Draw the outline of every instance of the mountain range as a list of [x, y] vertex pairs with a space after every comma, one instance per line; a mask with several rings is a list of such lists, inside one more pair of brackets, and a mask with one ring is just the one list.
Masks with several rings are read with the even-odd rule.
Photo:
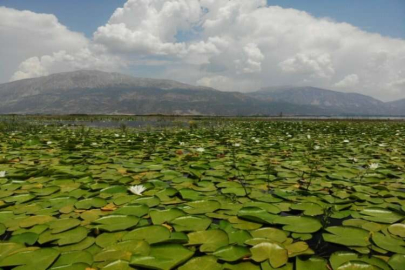
[[91, 70], [83, 70], [71, 72], [59, 73], [37, 78], [20, 80], [0, 85], [0, 114], [127, 114], [145, 115], [150, 114], [207, 115], [241, 116], [264, 115], [325, 115], [366, 116], [405, 115], [405, 99], [386, 103], [368, 96], [354, 93], [344, 93], [312, 87], [280, 87], [264, 88], [252, 93], [224, 92], [212, 88], [190, 85], [170, 80], [139, 78], [117, 73], [113, 73]]

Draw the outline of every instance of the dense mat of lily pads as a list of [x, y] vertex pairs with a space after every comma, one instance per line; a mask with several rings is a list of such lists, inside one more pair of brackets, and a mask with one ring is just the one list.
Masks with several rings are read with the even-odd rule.
[[178, 269], [183, 270], [206, 269], [237, 269], [246, 270], [295, 269], [300, 270], [335, 269], [405, 269], [405, 125], [400, 123], [358, 122], [274, 122], [241, 120], [206, 124], [191, 123], [189, 127], [144, 132], [134, 129], [103, 129], [38, 125], [24, 129], [24, 125], [0, 129], [0, 269], [56, 269], [60, 270], [101, 269], [117, 270], [130, 269]]

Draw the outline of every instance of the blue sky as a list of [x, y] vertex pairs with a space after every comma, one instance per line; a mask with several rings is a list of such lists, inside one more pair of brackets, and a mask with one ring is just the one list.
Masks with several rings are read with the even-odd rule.
[[[386, 36], [397, 38], [405, 38], [405, 0], [268, 0], [269, 5], [278, 5], [287, 8], [292, 8], [302, 10], [308, 12], [317, 17], [328, 17], [340, 22], [346, 22], [354, 25], [368, 32], [376, 32]], [[68, 27], [72, 30], [85, 33], [89, 38], [98, 27], [105, 24], [108, 19], [116, 8], [122, 6], [127, 0], [0, 0], [0, 5], [15, 8], [20, 10], [25, 9], [40, 13], [51, 13], [57, 16], [60, 22]]]

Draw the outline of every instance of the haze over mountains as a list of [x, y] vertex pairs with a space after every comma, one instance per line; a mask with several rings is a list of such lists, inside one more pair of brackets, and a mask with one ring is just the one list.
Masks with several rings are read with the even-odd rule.
[[253, 93], [245, 94], [237, 92], [223, 92], [210, 88], [190, 85], [170, 80], [138, 78], [117, 73], [111, 73], [89, 70], [60, 73], [38, 78], [20, 80], [0, 85], [0, 114], [16, 113], [21, 114], [135, 114], [143, 115], [148, 114], [166, 114], [225, 115], [278, 115], [282, 113], [286, 115], [350, 115], [354, 116], [401, 115], [405, 115], [405, 99], [386, 103], [368, 96], [352, 93], [344, 93], [310, 87], [289, 87], [265, 88]]

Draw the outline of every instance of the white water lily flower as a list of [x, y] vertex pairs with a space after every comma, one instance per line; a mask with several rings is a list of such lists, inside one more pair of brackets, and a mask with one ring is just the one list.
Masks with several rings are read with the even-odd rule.
[[205, 151], [205, 149], [203, 148], [197, 148], [196, 151], [201, 153]]
[[6, 171], [0, 171], [0, 178], [4, 178], [6, 174]]
[[320, 146], [316, 146], [318, 145], [314, 146], [314, 150], [319, 150], [320, 148]]
[[377, 163], [372, 163], [369, 165], [369, 169], [374, 170], [376, 170], [379, 166], [379, 164]]
[[143, 185], [134, 185], [136, 186], [131, 186], [129, 189], [129, 191], [136, 195], [137, 195], [141, 196], [142, 194], [146, 189]]
[[47, 145], [51, 145], [52, 143], [53, 142], [49, 141], [48, 140]]
[[186, 144], [183, 142], [179, 142], [180, 147], [181, 146], [184, 146]]
[[346, 143], [349, 143], [349, 140], [345, 140], [342, 142]]
[[307, 135], [307, 138], [310, 139], [311, 139], [311, 135]]
[[95, 146], [99, 145], [95, 142], [91, 143], [91, 146]]
[[235, 143], [234, 146], [236, 147], [240, 147], [240, 144], [239, 143]]
[[114, 134], [115, 137], [120, 137], [120, 135], [118, 134]]
[[256, 139], [255, 142], [258, 143], [261, 141], [258, 139]]

